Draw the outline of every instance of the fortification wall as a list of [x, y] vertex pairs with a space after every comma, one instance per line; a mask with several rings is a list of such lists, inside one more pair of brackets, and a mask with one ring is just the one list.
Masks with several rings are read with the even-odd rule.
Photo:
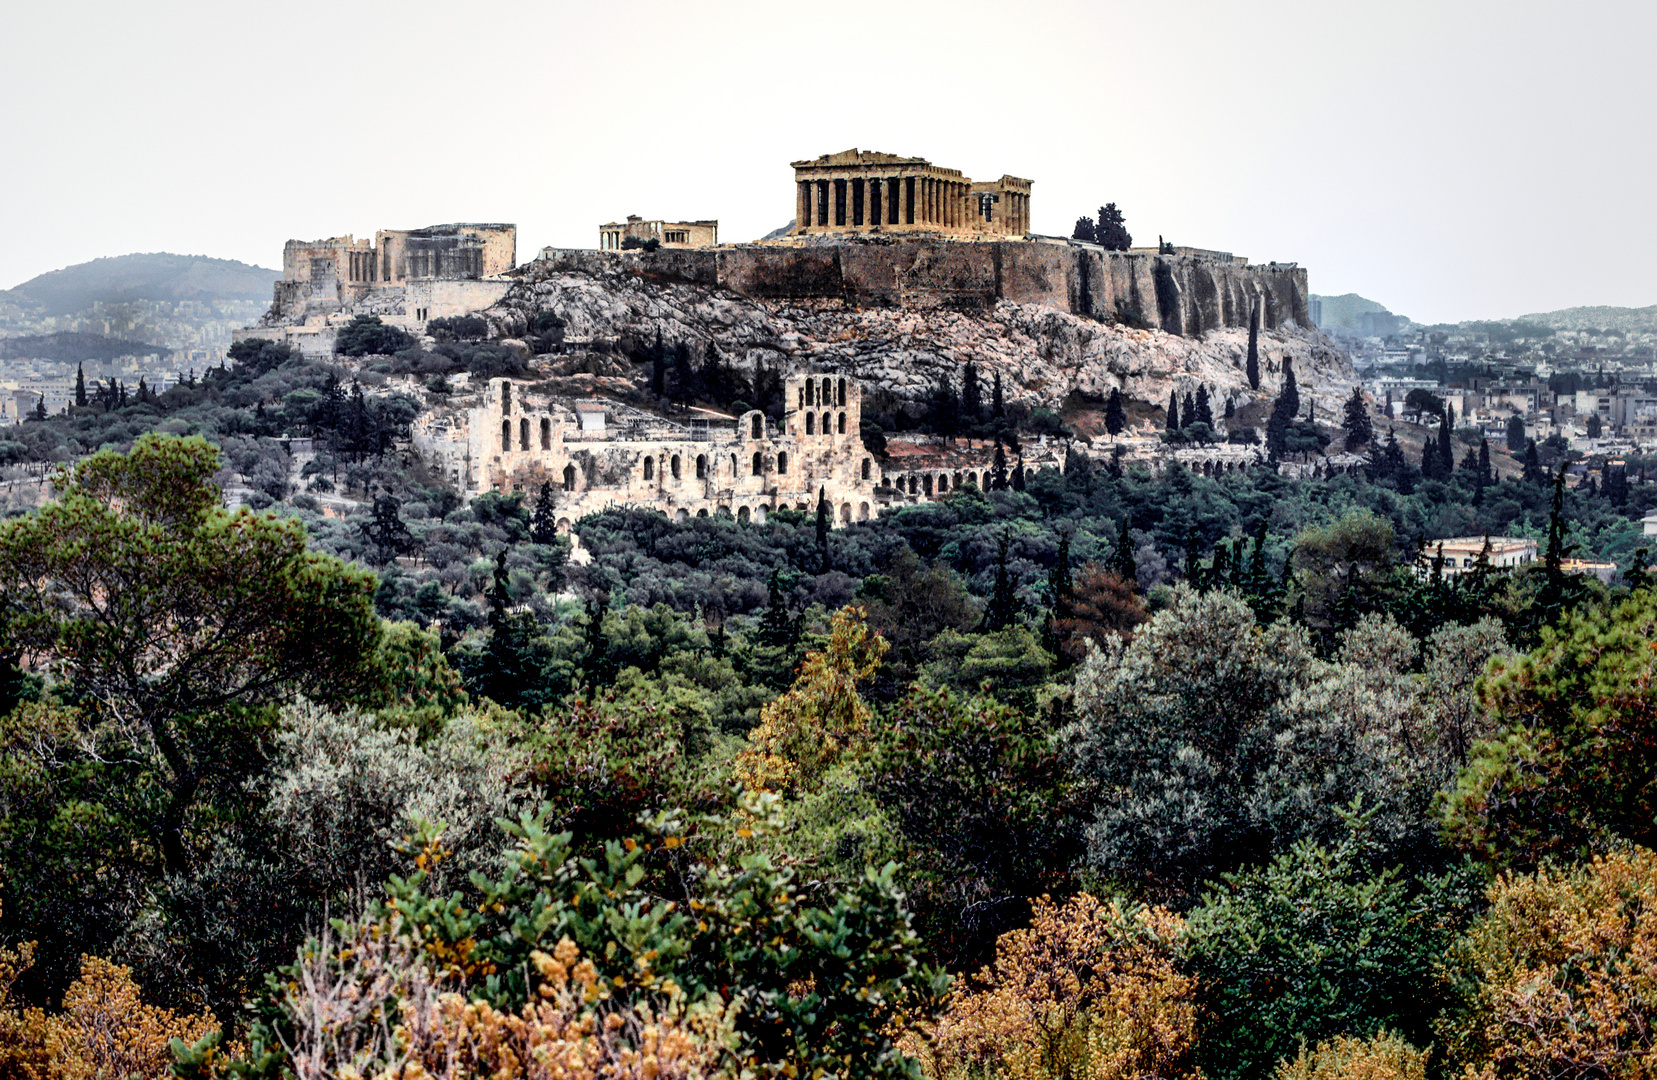
[[744, 245], [695, 250], [611, 251], [548, 248], [526, 269], [530, 279], [549, 273], [629, 273], [656, 280], [724, 287], [760, 300], [837, 300], [853, 307], [896, 307], [912, 309], [985, 310], [1004, 299], [1191, 336], [1224, 328], [1246, 328], [1256, 308], [1264, 330], [1287, 325], [1309, 326], [1307, 271], [1291, 264], [1246, 265], [1233, 260], [1191, 255], [1106, 251], [1093, 245], [1035, 241], [964, 242], [937, 239], [891, 242], [829, 242], [792, 245]]

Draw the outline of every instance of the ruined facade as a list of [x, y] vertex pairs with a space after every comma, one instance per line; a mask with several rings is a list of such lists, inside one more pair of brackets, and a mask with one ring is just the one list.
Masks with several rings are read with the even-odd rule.
[[923, 158], [853, 150], [795, 162], [796, 224], [789, 237], [850, 233], [921, 232], [966, 237], [1023, 237], [1029, 230], [1031, 181], [1006, 175], [995, 181], [972, 182], [958, 170], [936, 166]]
[[257, 325], [237, 335], [277, 338], [312, 354], [332, 351], [333, 328], [357, 313], [373, 314], [387, 323], [419, 332], [430, 319], [471, 313], [489, 306], [506, 293], [516, 258], [516, 226], [511, 224], [450, 224], [418, 229], [377, 231], [373, 243], [349, 235], [314, 241], [289, 240], [283, 250], [283, 277], [274, 285], [273, 305]]
[[635, 215], [629, 215], [624, 222], [611, 222], [600, 226], [599, 250], [621, 250], [630, 239], [642, 242], [654, 239], [664, 248], [694, 248], [711, 247], [718, 243], [718, 220], [671, 222], [658, 219], [647, 220]]
[[[468, 498], [490, 489], [537, 494], [544, 483], [556, 493], [560, 529], [590, 513], [621, 505], [656, 509], [678, 521], [720, 514], [759, 522], [779, 507], [814, 511], [820, 493], [829, 502], [837, 525], [871, 519], [890, 506], [942, 497], [967, 483], [987, 485], [994, 450], [941, 450], [878, 458], [861, 441], [861, 387], [843, 375], [794, 375], [785, 381], [787, 406], [780, 426], [755, 409], [734, 418], [671, 419], [602, 399], [553, 399], [529, 382], [493, 378], [482, 387], [481, 400], [461, 414], [425, 414], [416, 424], [414, 443], [422, 458]], [[1025, 468], [1063, 464], [1055, 449], [1025, 456]]]

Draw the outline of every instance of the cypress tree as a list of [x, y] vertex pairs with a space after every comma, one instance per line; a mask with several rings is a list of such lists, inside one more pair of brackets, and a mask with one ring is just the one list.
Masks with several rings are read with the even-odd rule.
[[1005, 491], [1008, 486], [1008, 476], [1006, 456], [999, 434], [995, 437], [994, 451], [990, 489], [996, 491]]
[[1348, 451], [1355, 451], [1368, 444], [1373, 439], [1373, 429], [1360, 387], [1355, 386], [1352, 394], [1345, 404], [1343, 420], [1343, 426], [1346, 430], [1345, 446]]
[[1012, 472], [1012, 478], [1011, 485], [1013, 490], [1021, 492], [1026, 490], [1025, 472], [1021, 453]]
[[540, 486], [536, 503], [532, 514], [530, 532], [532, 542], [544, 545], [554, 543], [557, 535], [554, 508], [554, 496], [550, 483], [543, 482]]
[[1120, 522], [1118, 537], [1110, 559], [1110, 568], [1114, 573], [1131, 587], [1137, 588], [1137, 568], [1135, 555], [1130, 534], [1128, 516], [1124, 515]]
[[981, 626], [982, 630], [993, 633], [1011, 626], [1016, 620], [1019, 605], [1012, 584], [1008, 567], [1009, 536], [1005, 529], [999, 538], [995, 583]]
[[982, 394], [976, 367], [972, 361], [967, 361], [963, 372], [961, 398], [961, 410], [963, 418], [968, 425], [976, 425], [983, 422]]
[[88, 404], [88, 398], [84, 374], [83, 365], [78, 364], [74, 395], [74, 402], [77, 408], [85, 408]]
[[1196, 422], [1197, 417], [1194, 395], [1188, 391], [1184, 398], [1180, 412], [1181, 428]]
[[993, 375], [991, 415], [993, 419], [1001, 419], [1005, 417], [1005, 408], [1002, 387], [1001, 373], [997, 371]]
[[1195, 402], [1195, 413], [1196, 421], [1214, 427], [1214, 417], [1212, 412], [1210, 398], [1206, 385], [1201, 385], [1197, 392]]
[[1298, 416], [1300, 402], [1297, 383], [1290, 359], [1286, 356], [1283, 361], [1283, 383], [1280, 399], [1285, 402], [1286, 417], [1291, 420]]
[[1492, 479], [1491, 472], [1491, 463], [1488, 439], [1481, 438], [1479, 453], [1479, 483], [1481, 487], [1490, 483]]
[[1166, 428], [1170, 431], [1175, 431], [1182, 427], [1179, 401], [1177, 391], [1171, 391], [1170, 397], [1167, 409]]
[[820, 486], [816, 518], [816, 536], [819, 552], [820, 573], [827, 573], [829, 566], [829, 547], [828, 543], [832, 513], [826, 498], [826, 489]]
[[1507, 422], [1506, 437], [1506, 445], [1510, 453], [1519, 453], [1525, 449], [1526, 439], [1524, 420], [1518, 415], [1513, 413]]
[[1105, 412], [1105, 423], [1108, 433], [1113, 437], [1119, 436], [1125, 427], [1125, 416], [1120, 388], [1113, 388], [1107, 400]]
[[1235, 415], [1235, 404], [1232, 398], [1228, 395], [1225, 402], [1223, 413], [1223, 417], [1227, 420], [1233, 419]]
[[1259, 301], [1257, 297], [1251, 304], [1246, 369], [1246, 374], [1251, 390], [1258, 392], [1260, 384], [1260, 374], [1258, 348], [1259, 313]]
[[1541, 466], [1535, 440], [1529, 439], [1525, 448], [1523, 479], [1539, 486], [1546, 482], [1546, 475]]
[[1439, 453], [1439, 445], [1435, 439], [1429, 438], [1424, 442], [1420, 466], [1420, 470], [1425, 479], [1436, 479], [1440, 476]]
[[1452, 434], [1454, 425], [1454, 407], [1446, 402], [1445, 412], [1441, 419], [1440, 428], [1438, 433], [1439, 451], [1439, 457], [1445, 476], [1450, 475], [1454, 468], [1454, 464]]
[[1067, 620], [1074, 616], [1074, 591], [1070, 560], [1071, 529], [1062, 529], [1059, 533], [1059, 542], [1054, 566], [1049, 572], [1049, 588], [1052, 598], [1052, 617], [1056, 620]]

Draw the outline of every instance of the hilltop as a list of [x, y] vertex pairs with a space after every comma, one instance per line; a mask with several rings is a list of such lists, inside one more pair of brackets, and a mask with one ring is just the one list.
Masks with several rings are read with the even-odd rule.
[[203, 256], [166, 253], [137, 253], [98, 259], [42, 274], [9, 290], [0, 291], [0, 303], [9, 302], [42, 315], [69, 315], [100, 303], [108, 305], [146, 301], [178, 302], [267, 301], [281, 272], [236, 261]]
[[0, 339], [0, 359], [22, 358], [68, 362], [87, 360], [108, 360], [123, 356], [153, 356], [164, 357], [174, 351], [167, 347], [99, 334], [76, 332], [57, 332], [43, 335], [24, 335]]

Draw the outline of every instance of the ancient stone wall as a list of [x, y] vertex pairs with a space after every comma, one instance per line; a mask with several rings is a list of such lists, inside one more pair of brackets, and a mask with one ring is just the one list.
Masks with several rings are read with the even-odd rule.
[[[549, 398], [532, 383], [490, 379], [473, 405], [461, 412], [432, 411], [418, 419], [412, 442], [426, 463], [468, 497], [489, 489], [537, 494], [544, 483], [555, 493], [560, 528], [587, 514], [622, 505], [652, 508], [678, 519], [722, 514], [759, 522], [777, 508], [815, 509], [820, 491], [834, 509], [836, 524], [871, 519], [884, 507], [942, 497], [965, 483], [987, 484], [994, 450], [980, 447], [877, 459], [861, 442], [861, 388], [854, 379], [816, 374], [791, 376], [785, 383], [787, 408], [780, 427], [755, 410], [731, 420], [672, 420], [602, 401], [571, 402]], [[1055, 452], [1040, 455], [1044, 464], [1063, 464]], [[1025, 459], [1032, 473], [1037, 459]]]
[[652, 279], [723, 287], [762, 300], [830, 299], [855, 307], [892, 307], [914, 309], [986, 310], [1002, 299], [1190, 336], [1224, 328], [1246, 328], [1257, 310], [1263, 329], [1309, 325], [1307, 272], [1292, 264], [1247, 265], [1230, 258], [1108, 251], [1094, 245], [1028, 241], [966, 242], [915, 240], [911, 241], [729, 246], [717, 249], [644, 252], [601, 252], [584, 249], [547, 249], [527, 268], [527, 274], [626, 272]]

